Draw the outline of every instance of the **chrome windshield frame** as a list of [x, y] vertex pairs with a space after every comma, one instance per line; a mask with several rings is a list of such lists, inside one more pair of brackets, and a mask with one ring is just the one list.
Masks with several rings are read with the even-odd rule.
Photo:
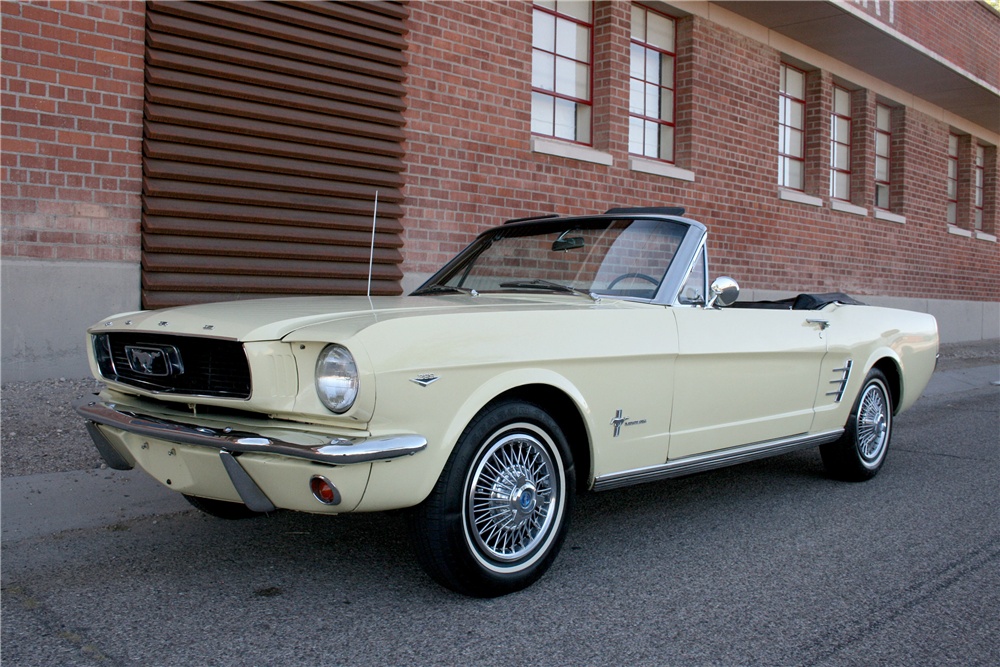
[[550, 218], [511, 223], [492, 228], [480, 234], [473, 242], [435, 273], [411, 294], [418, 295], [421, 289], [449, 280], [470, 258], [484, 251], [494, 237], [512, 229], [535, 228], [541, 233], [549, 233], [563, 229], [569, 229], [581, 223], [602, 220], [660, 220], [682, 225], [687, 229], [653, 298], [628, 297], [594, 291], [599, 297], [662, 305], [674, 305], [679, 293], [702, 246], [707, 235], [707, 228], [698, 221], [681, 216], [650, 213], [630, 214], [608, 214]]

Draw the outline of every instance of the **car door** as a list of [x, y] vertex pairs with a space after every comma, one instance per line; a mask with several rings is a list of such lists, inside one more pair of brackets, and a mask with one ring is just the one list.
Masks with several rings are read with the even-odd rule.
[[669, 456], [671, 460], [750, 443], [756, 443], [808, 432], [812, 424], [821, 363], [826, 353], [826, 344], [821, 322], [810, 322], [812, 311], [773, 309], [674, 307], [679, 351], [674, 368], [674, 383]]

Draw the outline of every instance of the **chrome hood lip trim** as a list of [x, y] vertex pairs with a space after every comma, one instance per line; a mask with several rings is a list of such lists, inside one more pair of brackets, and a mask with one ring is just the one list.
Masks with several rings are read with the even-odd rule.
[[664, 464], [603, 475], [596, 478], [593, 487], [594, 491], [600, 491], [628, 486], [640, 483], [671, 478], [728, 466], [817, 446], [837, 440], [843, 434], [844, 428], [810, 434], [802, 434], [779, 439], [749, 444], [668, 461]]
[[336, 465], [346, 465], [392, 459], [415, 454], [427, 448], [427, 439], [419, 435], [404, 435], [362, 438], [332, 437], [327, 444], [313, 446], [291, 443], [249, 432], [214, 429], [148, 415], [106, 402], [95, 395], [82, 398], [73, 403], [73, 409], [87, 420], [139, 435], [172, 442], [234, 452], [262, 452]]

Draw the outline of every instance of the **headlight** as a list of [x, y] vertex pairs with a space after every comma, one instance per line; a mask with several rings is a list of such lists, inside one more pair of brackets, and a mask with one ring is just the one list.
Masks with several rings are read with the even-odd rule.
[[326, 407], [335, 413], [343, 413], [351, 408], [358, 394], [359, 380], [357, 367], [351, 353], [343, 346], [332, 344], [325, 347], [319, 356], [316, 366], [315, 375], [316, 390], [321, 401]]
[[110, 340], [108, 334], [97, 334], [93, 336], [93, 347], [96, 361], [102, 376], [109, 379], [115, 379], [116, 376], [110, 344]]

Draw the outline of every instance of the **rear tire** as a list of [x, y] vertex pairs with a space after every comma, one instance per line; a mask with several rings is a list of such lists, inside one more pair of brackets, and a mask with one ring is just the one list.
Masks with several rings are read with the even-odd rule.
[[230, 520], [237, 520], [258, 517], [265, 513], [257, 512], [250, 510], [245, 504], [198, 497], [184, 494], [184, 498], [193, 506], [199, 510], [205, 513], [221, 519]]
[[488, 404], [465, 429], [430, 496], [411, 515], [411, 527], [418, 560], [430, 576], [445, 587], [474, 597], [495, 597], [523, 589], [539, 579], [552, 564], [563, 542], [573, 507], [575, 475], [570, 449], [558, 424], [540, 407], [523, 401], [507, 400]]
[[837, 441], [821, 446], [820, 451], [825, 468], [832, 477], [845, 481], [858, 482], [869, 480], [877, 475], [884, 462], [890, 442], [892, 427], [892, 400], [885, 375], [879, 369], [871, 369], [857, 398], [843, 434]]

